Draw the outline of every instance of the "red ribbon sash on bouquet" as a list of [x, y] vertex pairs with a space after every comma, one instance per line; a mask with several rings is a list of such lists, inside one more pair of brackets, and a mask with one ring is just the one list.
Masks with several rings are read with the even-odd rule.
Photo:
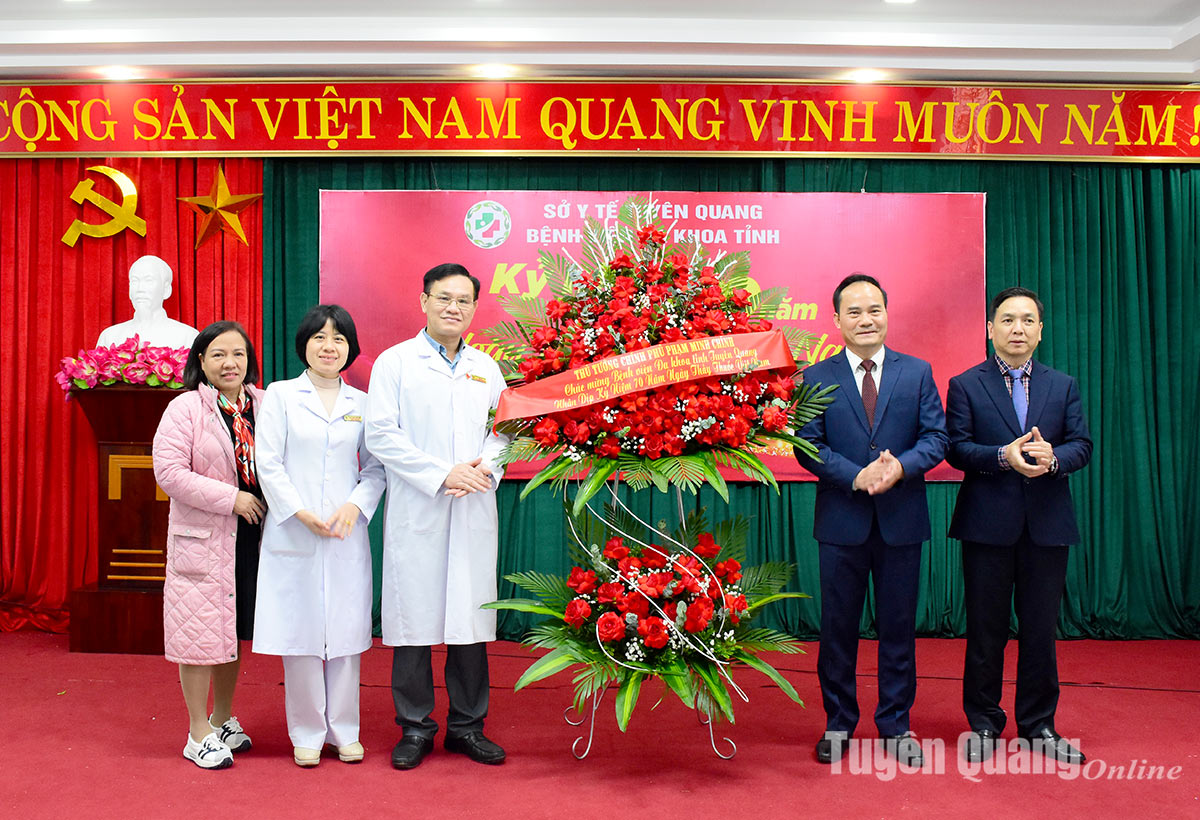
[[796, 365], [782, 330], [761, 332], [707, 337], [662, 344], [596, 361], [522, 386], [505, 390], [501, 395], [495, 418], [497, 423], [519, 418], [538, 416], [580, 408], [625, 395], [671, 384], [756, 370], [795, 369]]

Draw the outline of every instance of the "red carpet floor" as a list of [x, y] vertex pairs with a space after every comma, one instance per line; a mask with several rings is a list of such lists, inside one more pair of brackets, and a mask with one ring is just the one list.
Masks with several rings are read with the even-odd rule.
[[[652, 709], [656, 696], [648, 686], [626, 735], [614, 726], [611, 695], [601, 707], [590, 757], [573, 760], [570, 745], [579, 732], [561, 720], [570, 698], [565, 676], [515, 694], [511, 687], [531, 657], [517, 644], [497, 643], [492, 652], [493, 696], [487, 733], [507, 747], [510, 760], [501, 767], [484, 767], [438, 749], [417, 771], [391, 770], [389, 752], [398, 735], [389, 698], [390, 651], [377, 647], [364, 656], [362, 702], [364, 763], [352, 767], [327, 756], [315, 771], [294, 767], [285, 728], [280, 660], [247, 653], [235, 710], [256, 744], [227, 771], [201, 772], [181, 756], [187, 726], [175, 668], [159, 657], [68, 654], [66, 636], [27, 631], [0, 635], [0, 818], [372, 818], [721, 818], [1043, 816], [1063, 817], [1200, 817], [1200, 642], [1061, 642], [1059, 731], [1080, 741], [1090, 763], [1071, 780], [1062, 773], [974, 772], [959, 763], [961, 640], [918, 641], [919, 685], [912, 726], [921, 738], [946, 740], [940, 771], [898, 772], [875, 766], [866, 772], [837, 774], [815, 762], [811, 750], [824, 725], [815, 673], [815, 655], [774, 657], [808, 703], [801, 709], [751, 671], [738, 676], [751, 701], [737, 704], [737, 725], [717, 727], [736, 742], [739, 753], [727, 762], [713, 755], [706, 730], [673, 697]], [[859, 683], [864, 731], [870, 731], [875, 698], [873, 642], [863, 642]], [[1011, 711], [1015, 650], [1011, 647], [1005, 706]], [[439, 690], [440, 720], [444, 720], [444, 690]]]

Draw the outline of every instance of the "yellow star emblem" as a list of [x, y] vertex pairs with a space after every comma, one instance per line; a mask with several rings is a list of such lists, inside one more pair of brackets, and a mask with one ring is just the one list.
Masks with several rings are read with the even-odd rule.
[[261, 193], [237, 195], [231, 195], [222, 167], [218, 167], [211, 191], [208, 196], [179, 197], [178, 199], [203, 217], [197, 235], [195, 249], [220, 229], [237, 236], [248, 247], [248, 242], [237, 214], [256, 200], [262, 197]]

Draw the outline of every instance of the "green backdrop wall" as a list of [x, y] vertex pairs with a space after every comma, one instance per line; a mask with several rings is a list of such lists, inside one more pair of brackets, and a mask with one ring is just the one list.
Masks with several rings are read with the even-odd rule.
[[[1061, 636], [1105, 638], [1200, 637], [1200, 429], [1192, 418], [1199, 409], [1196, 365], [1200, 219], [1200, 166], [960, 161], [727, 159], [491, 159], [267, 160], [264, 170], [264, 375], [267, 382], [297, 374], [291, 341], [298, 319], [318, 298], [319, 189], [525, 189], [755, 191], [987, 192], [987, 294], [1018, 284], [1038, 291], [1046, 307], [1046, 327], [1037, 358], [1078, 377], [1096, 448], [1090, 466], [1071, 479], [1084, 541], [1073, 549], [1059, 625]], [[794, 588], [818, 594], [818, 565], [812, 533], [813, 484], [783, 484], [779, 494], [759, 485], [732, 486], [730, 512], [752, 516], [751, 558], [792, 560], [798, 566]], [[544, 487], [519, 503], [519, 484], [505, 481], [498, 494], [501, 525], [500, 574], [526, 569], [565, 572], [567, 540], [561, 502]], [[945, 536], [958, 484], [932, 484], [928, 489], [934, 538], [924, 549], [917, 629], [926, 635], [961, 636], [964, 626], [959, 545]], [[818, 599], [776, 604], [764, 621], [804, 638], [817, 634]], [[676, 520], [675, 499], [649, 490], [629, 500], [647, 521]], [[518, 640], [531, 620], [518, 613], [501, 613], [500, 637]], [[704, 491], [686, 506], [707, 506], [711, 517], [724, 514], [721, 499]], [[963, 341], [987, 355], [983, 305], [963, 305], [981, 316], [979, 339]], [[436, 260], [413, 260], [418, 274]], [[868, 605], [863, 634], [874, 631]], [[380, 519], [371, 527], [378, 552]], [[398, 329], [397, 341], [415, 331]], [[501, 596], [514, 591], [502, 582]]]

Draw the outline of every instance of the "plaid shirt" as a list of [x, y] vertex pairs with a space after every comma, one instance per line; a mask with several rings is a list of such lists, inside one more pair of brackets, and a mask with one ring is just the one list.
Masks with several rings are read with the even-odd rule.
[[[994, 362], [1000, 370], [1010, 396], [1014, 388], [1014, 378], [1010, 373], [1011, 367], [998, 355], [994, 355]], [[1032, 364], [1032, 356], [1019, 369], [1025, 374], [1021, 381], [1025, 393], [1027, 407], [1029, 403], [1031, 374], [1033, 369]], [[1005, 454], [1006, 446], [1000, 446], [998, 450], [998, 466], [1003, 471], [1013, 470]], [[1053, 458], [1049, 473], [1055, 473], [1058, 467], [1057, 457]]]

